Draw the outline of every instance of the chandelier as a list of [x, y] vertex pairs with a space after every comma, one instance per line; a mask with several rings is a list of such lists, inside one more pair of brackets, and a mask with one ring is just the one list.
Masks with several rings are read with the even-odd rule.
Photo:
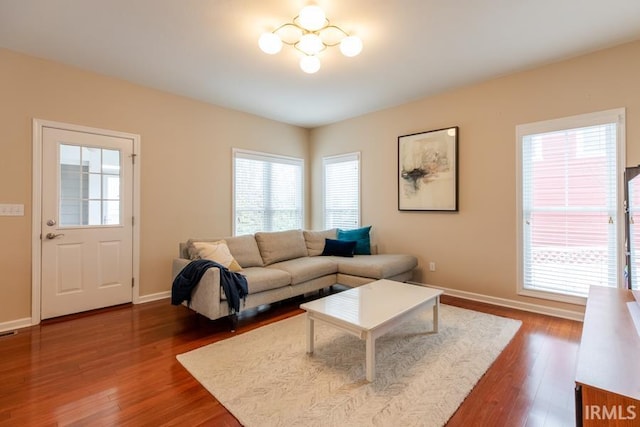
[[303, 8], [298, 15], [290, 22], [281, 25], [271, 32], [264, 32], [259, 39], [259, 46], [263, 52], [273, 55], [280, 52], [284, 44], [292, 46], [303, 55], [300, 60], [300, 67], [304, 72], [312, 74], [320, 69], [320, 60], [318, 55], [329, 47], [339, 46], [340, 50], [344, 56], [353, 57], [357, 55], [362, 51], [363, 45], [361, 39], [348, 33], [336, 25], [332, 25], [326, 17], [324, 11], [318, 6], [310, 5]]

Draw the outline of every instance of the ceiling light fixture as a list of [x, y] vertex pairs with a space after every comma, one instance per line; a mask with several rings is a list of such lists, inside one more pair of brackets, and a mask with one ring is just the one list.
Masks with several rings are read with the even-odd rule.
[[320, 60], [318, 55], [329, 47], [340, 46], [340, 50], [345, 57], [355, 57], [362, 51], [363, 45], [361, 39], [348, 33], [336, 25], [332, 25], [321, 8], [314, 5], [310, 5], [303, 8], [298, 15], [290, 22], [281, 25], [271, 32], [266, 32], [261, 35], [258, 43], [261, 50], [268, 54], [277, 54], [282, 50], [283, 44], [291, 45], [303, 55], [300, 61], [300, 67], [304, 72], [312, 74], [320, 69]]

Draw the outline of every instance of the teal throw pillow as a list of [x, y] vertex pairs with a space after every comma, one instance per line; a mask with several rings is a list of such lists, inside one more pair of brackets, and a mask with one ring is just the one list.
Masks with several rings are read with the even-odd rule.
[[370, 232], [371, 226], [362, 227], [362, 228], [346, 230], [340, 229], [337, 230], [337, 236], [338, 240], [357, 241], [354, 254], [359, 255], [371, 255]]

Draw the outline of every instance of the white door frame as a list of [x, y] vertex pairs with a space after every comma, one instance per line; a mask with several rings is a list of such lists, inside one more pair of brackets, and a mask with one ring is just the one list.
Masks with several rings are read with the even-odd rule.
[[138, 303], [140, 299], [139, 282], [140, 266], [140, 225], [141, 221], [140, 212], [140, 135], [114, 131], [33, 118], [33, 126], [32, 205], [32, 294], [31, 325], [40, 324], [41, 318], [41, 250], [42, 244], [41, 235], [42, 213], [42, 162], [43, 128], [54, 128], [72, 131], [97, 134], [133, 140], [133, 152], [135, 156], [135, 165], [133, 169], [133, 213], [134, 219], [132, 232], [133, 264], [133, 273], [134, 283], [132, 291], [132, 297], [133, 303]]

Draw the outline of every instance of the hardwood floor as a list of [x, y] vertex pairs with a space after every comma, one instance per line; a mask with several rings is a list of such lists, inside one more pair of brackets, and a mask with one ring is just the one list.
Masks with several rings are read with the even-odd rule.
[[[59, 319], [0, 338], [0, 426], [90, 425], [95, 426], [131, 425], [140, 426], [185, 425], [238, 426], [238, 421], [204, 389], [175, 359], [176, 355], [231, 336], [227, 320], [211, 321], [194, 314], [183, 306], [173, 307], [165, 300], [141, 305], [127, 305]], [[522, 320], [523, 325], [515, 337], [479, 382], [449, 422], [449, 426], [574, 426], [573, 393], [576, 355], [582, 328], [581, 323], [443, 296], [443, 303]], [[237, 334], [301, 313], [298, 306], [304, 299], [294, 299], [240, 316]]]

